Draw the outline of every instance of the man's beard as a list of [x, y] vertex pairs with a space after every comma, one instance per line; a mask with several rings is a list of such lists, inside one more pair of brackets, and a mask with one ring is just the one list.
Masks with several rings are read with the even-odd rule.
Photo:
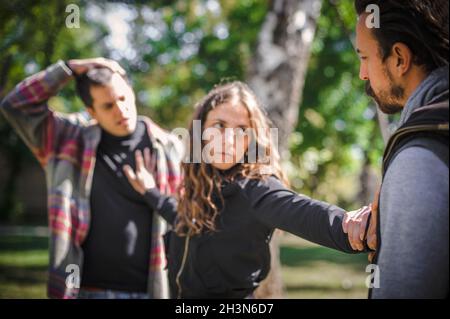
[[403, 105], [398, 100], [403, 99], [404, 95], [404, 88], [399, 85], [393, 83], [391, 74], [387, 71], [386, 73], [389, 79], [389, 93], [382, 91], [377, 94], [374, 92], [370, 84], [370, 81], [367, 80], [365, 90], [367, 95], [373, 98], [382, 112], [388, 114], [394, 114], [399, 112], [403, 110]]

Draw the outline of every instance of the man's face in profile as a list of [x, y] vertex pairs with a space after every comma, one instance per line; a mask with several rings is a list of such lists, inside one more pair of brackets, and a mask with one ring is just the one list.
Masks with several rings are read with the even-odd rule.
[[373, 34], [373, 30], [368, 28], [365, 23], [367, 15], [363, 14], [359, 18], [356, 31], [356, 40], [357, 52], [360, 58], [360, 71], [359, 75], [361, 80], [366, 81], [366, 93], [375, 100], [382, 112], [389, 114], [397, 113], [403, 109], [402, 101], [404, 96], [404, 88], [396, 83], [392, 75], [391, 68], [393, 68], [395, 62], [393, 58], [389, 57], [383, 61], [381, 54], [381, 50], [377, 41]]

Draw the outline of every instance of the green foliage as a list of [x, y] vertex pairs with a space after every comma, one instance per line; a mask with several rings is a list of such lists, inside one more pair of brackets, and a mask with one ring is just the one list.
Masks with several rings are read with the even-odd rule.
[[[372, 164], [376, 164], [381, 155], [383, 144], [376, 119], [376, 111], [364, 91], [364, 82], [359, 79], [359, 61], [350, 40], [356, 23], [356, 17], [350, 1], [343, 1], [333, 6], [330, 1], [324, 1], [313, 48], [303, 94], [303, 101], [300, 108], [299, 121], [296, 131], [291, 140], [291, 161], [299, 165], [292, 168], [290, 174], [293, 180], [293, 185], [312, 196], [339, 203], [345, 207], [351, 206], [356, 190], [360, 188], [356, 177], [362, 163], [367, 156]], [[348, 179], [344, 187], [339, 180], [343, 178]], [[351, 183], [348, 176], [353, 176]]]
[[[187, 120], [191, 115], [195, 103], [215, 85], [222, 81], [237, 79], [244, 80], [246, 69], [252, 54], [252, 49], [255, 45], [258, 33], [267, 9], [266, 1], [246, 0], [248, 1], [222, 1], [220, 11], [209, 10], [205, 7], [205, 1], [174, 1], [171, 7], [154, 7], [154, 15], [159, 15], [163, 17], [164, 26], [158, 25], [151, 26], [157, 29], [162, 29], [160, 36], [148, 37], [140, 40], [138, 34], [142, 34], [149, 25], [144, 19], [138, 17], [133, 28], [133, 38], [137, 40], [136, 44], [138, 48], [151, 48], [150, 52], [142, 55], [142, 61], [134, 65], [144, 65], [144, 71], [138, 68], [135, 76], [136, 82], [135, 88], [142, 108], [142, 112], [151, 115], [166, 127], [187, 126]], [[141, 16], [146, 7], [138, 7]]]
[[[0, 100], [4, 97], [15, 85], [26, 77], [44, 68], [59, 59], [67, 59], [77, 57], [88, 57], [102, 54], [96, 45], [97, 39], [90, 37], [87, 31], [82, 37], [74, 29], [65, 28], [65, 19], [67, 15], [65, 11], [67, 5], [72, 3], [82, 6], [83, 2], [70, 0], [58, 1], [32, 1], [28, 0], [20, 1], [0, 1], [0, 62]], [[9, 163], [8, 167], [9, 173], [5, 184], [0, 190], [4, 192], [0, 202], [0, 220], [12, 220], [23, 212], [23, 205], [17, 201], [15, 192], [16, 182], [16, 177], [23, 166], [34, 160], [31, 154], [2, 116], [0, 116], [0, 151]], [[62, 111], [73, 111], [80, 110], [82, 106], [73, 89], [64, 91], [48, 103], [56, 109]], [[86, 30], [95, 31], [95, 24], [91, 24]], [[81, 18], [81, 24], [83, 29], [86, 22]]]
[[[58, 1], [25, 0], [21, 1], [1, 1], [0, 6], [0, 88], [0, 98], [27, 76], [40, 70], [59, 59], [81, 58], [103, 56], [118, 60], [130, 74], [137, 97], [139, 112], [149, 116], [166, 128], [186, 126], [196, 102], [217, 83], [236, 79], [244, 80], [269, 4], [268, 0], [212, 0], [130, 1], [120, 2], [69, 0]], [[324, 0], [303, 94], [303, 101], [300, 106], [299, 123], [290, 140], [291, 156], [285, 165], [295, 188], [315, 197], [348, 206], [352, 203], [355, 190], [360, 187], [356, 178], [361, 164], [367, 156], [373, 164], [377, 164], [383, 147], [375, 118], [376, 114], [364, 93], [363, 82], [358, 79], [358, 60], [349, 39], [356, 20], [351, 1], [339, 1], [334, 7], [329, 0]], [[4, 120], [0, 116], [0, 150], [9, 156], [13, 177], [21, 169], [20, 164], [31, 160], [31, 155]], [[67, 112], [83, 110], [82, 102], [75, 96], [73, 83], [48, 103], [56, 110]], [[65, 27], [66, 6], [71, 3], [78, 4], [81, 12], [81, 26], [78, 30]], [[18, 206], [14, 204], [14, 178], [8, 187], [7, 204], [0, 203], [2, 212], [11, 211]], [[127, 42], [117, 46], [110, 44], [118, 39], [123, 32]]]

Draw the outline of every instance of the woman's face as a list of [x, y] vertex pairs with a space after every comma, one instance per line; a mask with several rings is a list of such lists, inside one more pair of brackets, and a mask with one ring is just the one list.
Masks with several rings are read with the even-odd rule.
[[219, 170], [227, 170], [233, 167], [238, 163], [243, 161], [244, 156], [247, 151], [251, 137], [251, 124], [248, 109], [237, 99], [232, 99], [217, 106], [208, 113], [204, 124], [203, 139], [205, 141], [202, 154], [202, 158]]

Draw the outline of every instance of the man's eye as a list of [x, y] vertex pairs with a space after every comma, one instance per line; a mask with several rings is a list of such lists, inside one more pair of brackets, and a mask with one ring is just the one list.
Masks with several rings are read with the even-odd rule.
[[217, 123], [212, 126], [215, 128], [220, 129], [224, 128], [223, 124], [221, 123]]
[[367, 60], [367, 57], [365, 56], [360, 56], [360, 60]]

